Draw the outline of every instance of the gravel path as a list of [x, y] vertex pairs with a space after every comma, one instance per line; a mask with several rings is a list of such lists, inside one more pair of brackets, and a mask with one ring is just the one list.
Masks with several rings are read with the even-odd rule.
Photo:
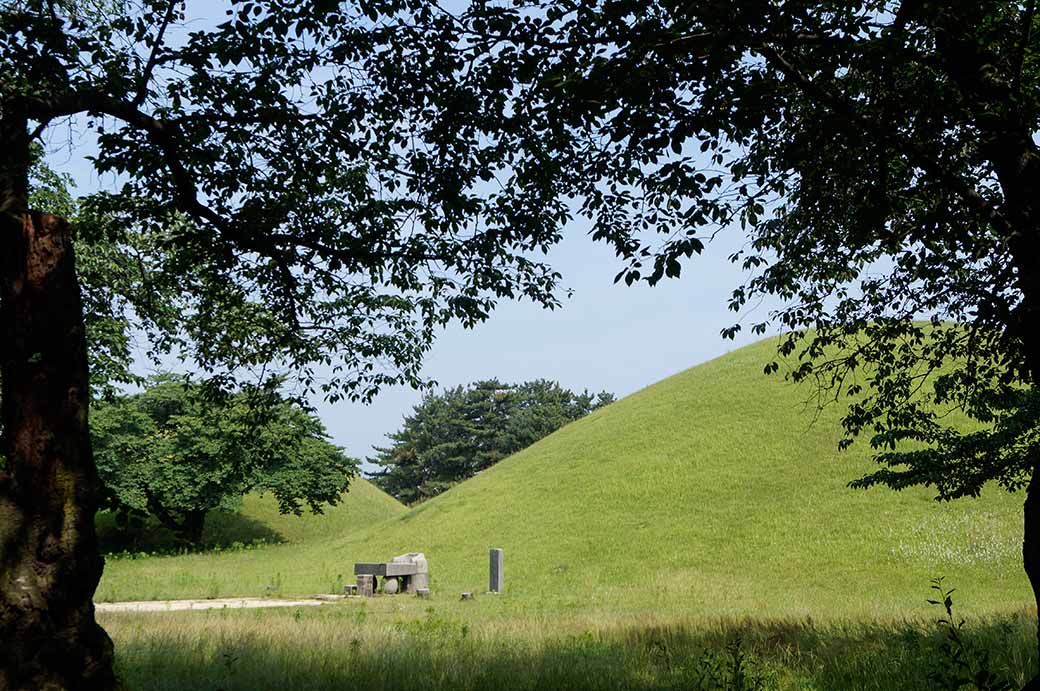
[[192, 600], [144, 601], [130, 602], [96, 603], [95, 607], [97, 612], [157, 612], [235, 608], [264, 608], [318, 606], [330, 604], [343, 600], [344, 596], [322, 596], [318, 598], [298, 599], [235, 598]]

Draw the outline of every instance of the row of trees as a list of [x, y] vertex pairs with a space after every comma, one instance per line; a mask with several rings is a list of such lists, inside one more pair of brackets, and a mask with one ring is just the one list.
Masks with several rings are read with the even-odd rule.
[[[1040, 21], [1035, 0], [878, 0], [802, 2], [695, 0], [536, 0], [464, 3], [456, 12], [425, 0], [372, 0], [356, 3], [235, 0], [223, 21], [183, 24], [185, 4], [176, 0], [100, 3], [14, 0], [0, 4], [0, 372], [3, 434], [0, 502], [0, 688], [115, 688], [111, 641], [94, 620], [92, 597], [102, 570], [93, 525], [101, 494], [88, 431], [90, 386], [83, 304], [104, 294], [81, 289], [70, 227], [60, 207], [30, 206], [31, 146], [74, 115], [98, 136], [97, 172], [118, 174], [119, 185], [90, 203], [108, 221], [100, 246], [136, 259], [101, 307], [124, 304], [158, 347], [176, 346], [211, 374], [287, 373], [326, 396], [368, 398], [386, 383], [422, 384], [420, 364], [438, 328], [455, 319], [468, 326], [486, 318], [498, 300], [523, 297], [553, 308], [559, 276], [537, 257], [555, 243], [575, 210], [591, 220], [592, 238], [616, 249], [626, 283], [675, 277], [714, 234], [742, 228], [749, 237], [733, 257], [750, 275], [733, 293], [733, 309], [771, 295], [786, 305], [751, 327], [786, 331], [781, 354], [795, 358], [793, 373], [851, 400], [845, 422], [849, 440], [867, 431], [884, 467], [869, 482], [933, 485], [943, 499], [974, 493], [988, 480], [1027, 489], [1023, 564], [1040, 600], [1040, 448], [1035, 387], [1040, 381], [1040, 185]], [[981, 432], [963, 435], [941, 413], [958, 407], [981, 424]], [[900, 453], [907, 440], [927, 443], [929, 453]], [[172, 285], [169, 304], [147, 299]], [[334, 375], [319, 382], [315, 364]]]
[[[90, 427], [95, 460], [104, 489], [102, 507], [114, 513], [118, 525], [127, 526], [150, 516], [188, 545], [200, 546], [207, 514], [214, 509], [237, 511], [243, 496], [252, 491], [272, 493], [282, 513], [301, 514], [305, 507], [318, 514], [340, 501], [358, 471], [358, 463], [329, 441], [321, 421], [271, 388], [248, 387], [231, 395], [170, 374], [150, 378], [141, 394], [110, 396], [94, 404]], [[394, 443], [371, 460], [383, 468], [372, 476], [376, 485], [408, 504], [432, 497], [615, 399], [611, 393], [575, 393], [545, 379], [512, 385], [486, 380], [427, 395], [390, 438]]]
[[439, 394], [427, 395], [404, 420], [402, 428], [389, 436], [392, 445], [377, 450], [377, 455], [371, 461], [383, 468], [373, 475], [373, 481], [385, 491], [406, 503], [413, 503], [436, 495], [550, 434], [566, 424], [582, 417], [615, 399], [608, 391], [593, 395], [587, 391], [576, 393], [548, 380], [534, 380], [512, 386], [493, 379], [448, 389]]

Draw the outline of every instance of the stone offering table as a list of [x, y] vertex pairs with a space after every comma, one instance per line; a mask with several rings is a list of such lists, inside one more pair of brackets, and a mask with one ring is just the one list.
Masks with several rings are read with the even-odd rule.
[[357, 589], [360, 595], [373, 596], [378, 590], [379, 578], [383, 579], [383, 592], [387, 594], [396, 594], [402, 592], [413, 594], [420, 590], [428, 592], [429, 583], [428, 564], [424, 553], [411, 553], [395, 557], [389, 562], [360, 562], [354, 564], [354, 573], [357, 580]]

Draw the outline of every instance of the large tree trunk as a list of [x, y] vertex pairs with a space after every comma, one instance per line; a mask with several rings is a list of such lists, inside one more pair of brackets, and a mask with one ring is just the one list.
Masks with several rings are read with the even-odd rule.
[[[1019, 324], [1012, 327], [1022, 339], [1030, 378], [1034, 388], [1040, 389], [1040, 336], [1036, 335], [1040, 317], [1040, 163], [1033, 150], [1028, 157], [1024, 157], [1023, 170], [1019, 170], [1027, 199], [1010, 207], [1018, 211], [1017, 216], [1019, 231], [1009, 240], [1018, 273], [1018, 279], [1024, 297], [1019, 309]], [[1024, 503], [1023, 564], [1033, 591], [1038, 614], [1037, 649], [1040, 660], [1040, 459], [1035, 459]], [[1040, 691], [1040, 673], [1024, 687], [1022, 691]], [[1017, 201], [1014, 194], [1007, 194], [1012, 202]], [[1016, 191], [1019, 197], [1023, 193], [1021, 189]]]
[[[1021, 339], [1025, 352], [1025, 360], [1033, 387], [1040, 390], [1040, 337], [1036, 328], [1040, 323], [1040, 154], [1030, 138], [1020, 137], [1004, 148], [994, 147], [1002, 153], [994, 158], [1005, 196], [1005, 211], [1013, 230], [1008, 240], [1018, 274], [1018, 283], [1024, 297], [1018, 309], [1019, 324], [1011, 327]], [[1040, 619], [1040, 460], [1035, 458], [1024, 506], [1023, 564], [1031, 585]], [[1040, 691], [1040, 674], [1024, 686], [1024, 691]], [[1040, 625], [1038, 625], [1037, 648], [1040, 657]]]
[[2, 451], [4, 465], [0, 475], [0, 689], [108, 689], [116, 687], [111, 640], [95, 621], [93, 597], [104, 564], [98, 553], [94, 523], [100, 484], [92, 459], [88, 427], [88, 376], [82, 311], [68, 225], [59, 217], [25, 213], [26, 185], [21, 164], [28, 161], [28, 140], [16, 122], [0, 141], [0, 243], [0, 372], [3, 432]]
[[[1040, 162], [1033, 149], [1028, 156], [1024, 156], [1023, 169], [1019, 170], [1027, 198], [1024, 202], [1014, 205], [1021, 230], [1012, 237], [1010, 243], [1019, 275], [1018, 280], [1023, 293], [1023, 300], [1019, 310], [1020, 323], [1017, 328], [1025, 348], [1026, 361], [1033, 387], [1040, 390], [1040, 338], [1037, 334], [1037, 326], [1040, 322]], [[1024, 504], [1023, 564], [1033, 591], [1038, 614], [1037, 649], [1040, 660], [1040, 460], [1035, 458]], [[1040, 673], [1024, 687], [1023, 691], [1040, 691]], [[1010, 193], [1011, 201], [1017, 201]]]
[[[1034, 599], [1040, 606], [1040, 468], [1034, 467], [1033, 473], [1027, 489], [1027, 494], [1024, 504], [1024, 520], [1023, 561], [1026, 572], [1034, 593]], [[1040, 691], [1040, 676], [1036, 676], [1024, 687], [1023, 691]], [[1040, 629], [1037, 630], [1038, 648], [1040, 650]]]
[[201, 546], [203, 536], [206, 514], [206, 510], [197, 510], [185, 512], [184, 529], [182, 537], [194, 547]]

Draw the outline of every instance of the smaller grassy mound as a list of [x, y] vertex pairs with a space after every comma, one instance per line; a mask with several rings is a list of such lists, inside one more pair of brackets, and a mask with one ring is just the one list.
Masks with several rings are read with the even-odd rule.
[[[351, 483], [349, 490], [338, 505], [326, 508], [322, 514], [315, 515], [307, 511], [301, 516], [280, 513], [277, 502], [273, 495], [250, 494], [244, 497], [240, 512], [213, 511], [208, 515], [203, 540], [204, 546], [211, 549], [268, 543], [284, 543], [295, 544], [325, 538], [338, 537], [402, 514], [408, 509], [366, 480], [357, 477]], [[126, 532], [118, 529], [111, 514], [105, 512], [98, 517], [97, 524], [103, 552], [166, 553], [178, 550], [178, 543], [172, 532], [152, 520], [141, 531]]]

